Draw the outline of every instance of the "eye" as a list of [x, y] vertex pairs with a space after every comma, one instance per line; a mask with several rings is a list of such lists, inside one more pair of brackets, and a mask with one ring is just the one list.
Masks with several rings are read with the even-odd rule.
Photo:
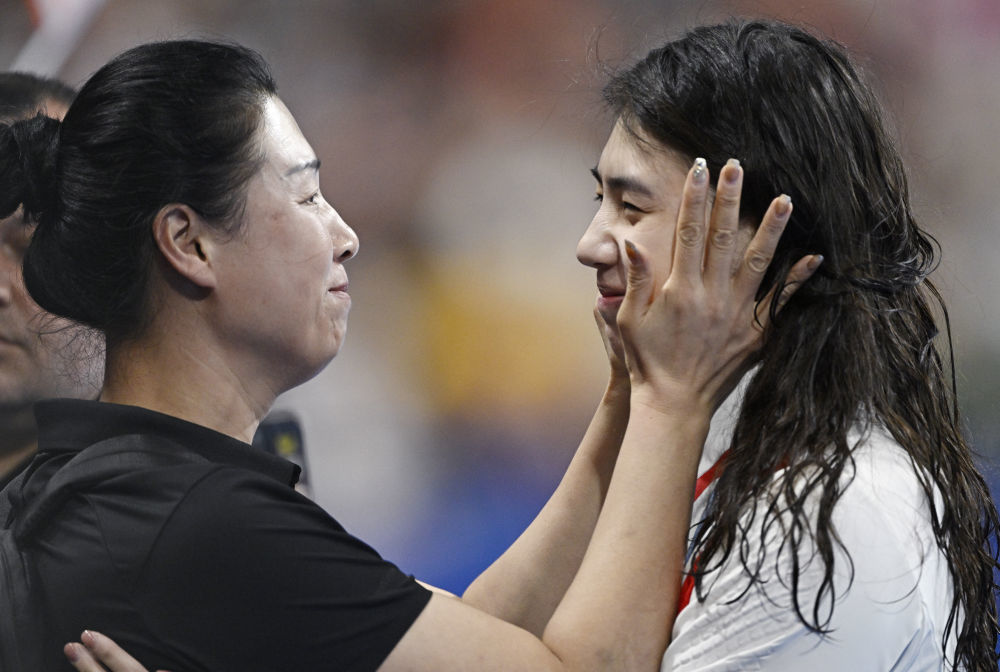
[[598, 193], [594, 195], [594, 200], [598, 202], [602, 202], [603, 200], [603, 194], [599, 193]]
[[318, 203], [321, 197], [320, 192], [317, 191], [304, 200], [302, 204], [314, 205]]
[[627, 201], [622, 202], [623, 209], [635, 212], [639, 212], [640, 213], [644, 211], [633, 204]]

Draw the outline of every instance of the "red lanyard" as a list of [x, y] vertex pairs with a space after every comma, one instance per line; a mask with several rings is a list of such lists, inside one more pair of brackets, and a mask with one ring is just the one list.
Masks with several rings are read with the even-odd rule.
[[[719, 476], [729, 453], [728, 448], [697, 480], [695, 486], [694, 500], [697, 500], [708, 486]], [[686, 574], [682, 584], [678, 606], [678, 614], [687, 606], [690, 601], [695, 585], [695, 578], [694, 574], [697, 568], [697, 559], [693, 559], [690, 573]]]
[[[703, 473], [696, 481], [694, 499], [697, 500], [707, 487], [720, 475], [730, 451], [727, 449], [710, 468]], [[695, 579], [694, 575], [697, 569], [697, 557], [691, 560], [691, 568], [689, 573], [685, 575], [682, 585], [678, 605], [678, 614], [689, 604], [695, 585]], [[785, 458], [775, 467], [776, 471], [786, 468], [789, 460]]]

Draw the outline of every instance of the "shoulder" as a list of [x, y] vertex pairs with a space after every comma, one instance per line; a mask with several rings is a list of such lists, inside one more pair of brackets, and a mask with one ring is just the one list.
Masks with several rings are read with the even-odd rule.
[[838, 535], [862, 577], [883, 583], [905, 571], [918, 575], [926, 562], [936, 560], [938, 552], [932, 521], [935, 515], [940, 515], [941, 497], [931, 484], [932, 480], [919, 471], [904, 448], [885, 430], [875, 427], [864, 434], [856, 433], [848, 438], [856, 443], [851, 461], [841, 480], [842, 493], [834, 508], [833, 522]]
[[[845, 602], [873, 610], [911, 612], [911, 620], [919, 620], [924, 628], [935, 633], [939, 647], [952, 602], [952, 580], [946, 558], [938, 545], [934, 530], [934, 519], [943, 517], [943, 499], [932, 479], [917, 467], [903, 447], [886, 430], [876, 428], [862, 438], [854, 452], [853, 474], [834, 510], [833, 523], [845, 552], [842, 564], [848, 564], [854, 575]], [[847, 606], [845, 616], [850, 617], [852, 610]]]
[[[72, 498], [49, 530], [45, 547], [53, 552], [47, 590], [58, 583], [59, 611], [71, 611], [72, 633], [93, 625], [100, 610], [99, 628], [129, 644], [129, 649], [153, 669], [375, 669], [429, 601], [429, 592], [350, 533], [322, 509], [273, 476], [245, 466], [184, 459], [181, 451], [162, 462], [137, 464], [73, 492]], [[247, 634], [269, 632], [267, 638]]]
[[220, 547], [232, 549], [257, 545], [274, 548], [293, 549], [308, 540], [344, 541], [352, 538], [338, 522], [319, 506], [287, 485], [265, 475], [244, 468], [217, 465], [206, 471], [185, 491], [164, 531], [168, 537], [177, 537], [203, 544], [208, 548]]
[[[761, 500], [744, 517], [743, 535], [728, 558], [705, 578], [705, 600], [694, 600], [678, 617], [663, 669], [696, 670], [727, 670], [746, 669], [795, 670], [809, 667], [814, 672], [858, 668], [889, 669], [900, 660], [940, 662], [943, 627], [950, 607], [950, 577], [932, 532], [930, 504], [907, 453], [888, 433], [876, 428], [868, 433], [857, 432], [848, 438], [854, 447], [854, 458], [841, 479], [841, 495], [833, 509], [833, 568], [829, 573], [818, 552], [816, 525], [824, 493], [811, 493], [804, 505], [805, 518], [794, 519], [780, 496], [767, 525], [768, 502]], [[797, 612], [797, 608], [810, 621], [829, 619], [826, 635], [809, 629]], [[758, 580], [751, 585], [743, 561], [758, 569]], [[782, 473], [777, 473], [774, 484], [781, 484]]]
[[[304, 669], [374, 669], [406, 631], [430, 599], [430, 593], [356, 537], [313, 502], [273, 479], [244, 469], [224, 468], [209, 473], [190, 489], [161, 532], [135, 588], [153, 631], [172, 641], [186, 641], [196, 648], [206, 669], [281, 669], [284, 665]], [[247, 641], [247, 633], [269, 631], [263, 640]]]

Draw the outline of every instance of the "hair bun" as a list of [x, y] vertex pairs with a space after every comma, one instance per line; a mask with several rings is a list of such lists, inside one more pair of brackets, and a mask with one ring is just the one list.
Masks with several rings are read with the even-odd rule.
[[18, 205], [23, 205], [26, 219], [37, 221], [53, 201], [55, 194], [55, 169], [61, 123], [57, 120], [40, 114], [31, 119], [16, 121], [8, 125], [0, 125], [0, 216], [8, 216], [17, 209]]

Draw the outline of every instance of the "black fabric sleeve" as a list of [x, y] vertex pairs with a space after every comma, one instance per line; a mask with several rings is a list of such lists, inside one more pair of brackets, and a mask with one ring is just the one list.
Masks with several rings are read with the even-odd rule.
[[134, 652], [149, 669], [202, 670], [221, 672], [308, 670], [375, 671], [430, 600], [430, 592], [350, 534], [318, 506], [282, 484], [242, 469], [222, 468], [202, 479], [176, 508], [155, 543], [135, 586], [138, 610], [160, 651]]

